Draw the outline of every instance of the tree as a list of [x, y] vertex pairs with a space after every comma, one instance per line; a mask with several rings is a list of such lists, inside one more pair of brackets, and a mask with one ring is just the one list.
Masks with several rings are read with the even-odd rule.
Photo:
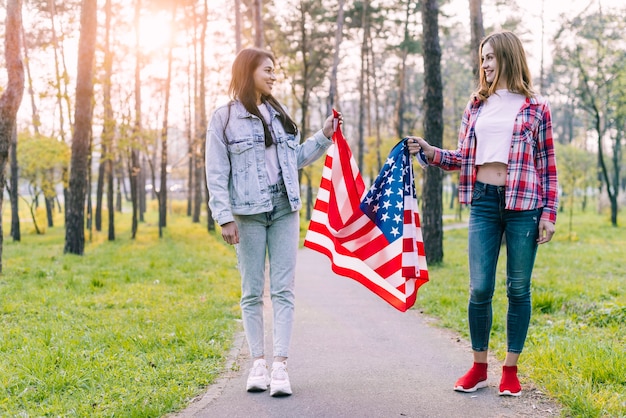
[[[193, 188], [194, 203], [193, 208], [193, 222], [200, 222], [201, 208], [207, 206], [208, 199], [204, 167], [205, 143], [207, 124], [206, 91], [206, 71], [205, 54], [206, 36], [209, 10], [207, 0], [204, 0], [199, 42], [199, 57], [195, 55], [196, 68], [199, 68], [195, 72], [197, 78], [194, 84], [196, 87], [194, 104], [195, 114], [195, 126], [190, 156], [192, 164]], [[207, 221], [207, 229], [210, 231], [215, 230], [215, 224], [210, 212]]]
[[[310, 107], [311, 97], [315, 89], [320, 88], [326, 79], [327, 73], [331, 63], [333, 43], [331, 41], [332, 32], [329, 27], [335, 21], [321, 0], [299, 0], [294, 8], [294, 13], [281, 22], [273, 21], [268, 36], [270, 43], [276, 52], [279, 65], [291, 80], [292, 94], [299, 108], [300, 120], [299, 127], [302, 142], [310, 135], [308, 124], [310, 115]], [[311, 177], [307, 172], [311, 167], [300, 170], [300, 176], [304, 175], [307, 180], [307, 196], [312, 196], [311, 187]], [[307, 212], [309, 214], [313, 199], [307, 199]]]
[[[439, 9], [437, 0], [424, 0], [422, 5], [423, 44], [424, 68], [424, 135], [433, 146], [441, 147], [443, 140], [443, 92], [441, 73], [441, 51], [438, 32], [439, 28], [438, 21]], [[439, 169], [430, 167], [424, 171], [424, 184], [422, 208], [423, 224], [422, 228], [427, 259], [429, 263], [440, 263], [443, 259], [442, 190], [443, 172]]]
[[[567, 76], [561, 82], [574, 86], [575, 104], [589, 116], [590, 122], [588, 129], [594, 133], [597, 141], [597, 153], [599, 176], [610, 202], [611, 224], [617, 227], [622, 157], [622, 143], [625, 139], [626, 121], [626, 55], [622, 36], [626, 30], [625, 15], [598, 12], [581, 15], [563, 25], [555, 40], [555, 72]], [[604, 153], [610, 153], [607, 158]]]
[[[16, 133], [16, 116], [22, 100], [25, 82], [24, 69], [21, 54], [22, 0], [7, 0], [6, 9], [5, 58], [8, 78], [7, 87], [0, 97], [0, 185], [5, 185], [5, 172], [9, 154], [10, 144]], [[2, 270], [3, 233], [2, 212], [4, 194], [0, 192], [0, 274]]]
[[255, 30], [254, 35], [254, 46], [259, 48], [263, 47], [264, 28], [263, 21], [263, 4], [262, 0], [253, 0], [254, 26]]
[[596, 180], [593, 175], [594, 161], [594, 156], [583, 149], [576, 148], [574, 145], [563, 145], [557, 144], [557, 153], [559, 160], [559, 185], [562, 189], [562, 194], [565, 201], [560, 204], [560, 209], [567, 207], [569, 216], [568, 233], [568, 238], [571, 240], [573, 236], [573, 213], [575, 200], [576, 196], [582, 194], [586, 196], [586, 188], [592, 186]]
[[366, 122], [366, 107], [368, 104], [369, 90], [365, 87], [368, 85], [367, 80], [369, 80], [369, 69], [368, 65], [370, 38], [369, 4], [369, 0], [362, 1], [362, 9], [361, 24], [362, 28], [361, 51], [361, 60], [359, 90], [359, 114], [357, 134], [357, 164], [361, 173], [365, 167], [363, 165], [365, 149], [365, 140], [364, 133]]
[[242, 26], [241, 7], [241, 0], [234, 0], [235, 24], [235, 38], [236, 52], [239, 52], [242, 48], [242, 37], [241, 30]]
[[405, 4], [404, 18], [401, 23], [403, 27], [402, 31], [403, 35], [402, 41], [399, 47], [401, 61], [399, 66], [398, 77], [398, 89], [396, 107], [396, 134], [398, 138], [404, 137], [413, 127], [409, 115], [411, 115], [409, 102], [410, 90], [409, 75], [410, 67], [408, 59], [411, 55], [416, 54], [419, 50], [419, 40], [414, 39], [411, 30], [414, 18], [418, 10], [418, 4], [408, 0]]
[[485, 35], [482, 13], [482, 0], [469, 0], [470, 18], [471, 37], [470, 50], [470, 54], [472, 62], [472, 69], [476, 83], [478, 80], [480, 69], [480, 63], [479, 50], [480, 44]]
[[14, 125], [10, 149], [10, 174], [11, 172], [10, 180], [7, 184], [7, 190], [9, 194], [11, 206], [11, 225], [10, 234], [14, 241], [18, 242], [21, 241], [21, 233], [19, 213], [18, 185], [19, 181], [19, 169], [17, 153], [17, 129]]
[[292, 92], [299, 108], [300, 121], [299, 126], [303, 142], [309, 134], [308, 122], [310, 101], [313, 91], [321, 86], [326, 78], [332, 57], [332, 32], [328, 30], [334, 21], [321, 0], [299, 0], [293, 8], [293, 12], [284, 22], [270, 22], [274, 24], [268, 32], [268, 37], [280, 66], [291, 80]]
[[136, 238], [138, 227], [139, 201], [138, 179], [141, 173], [141, 168], [139, 160], [139, 141], [142, 131], [142, 120], [141, 71], [141, 56], [140, 33], [141, 0], [136, 0], [134, 12], [135, 32], [135, 70], [134, 77], [135, 118], [132, 133], [132, 137], [128, 147], [128, 154], [129, 156], [127, 166], [130, 186], [132, 210], [131, 219], [131, 234], [132, 240]]
[[340, 54], [340, 48], [343, 37], [344, 13], [344, 8], [345, 0], [339, 0], [335, 31], [335, 37], [333, 57], [333, 61], [331, 69], [331, 73], [329, 82], [330, 84], [327, 104], [326, 113], [330, 115], [334, 107], [337, 100], [337, 76]]
[[[169, 112], [171, 88], [173, 53], [175, 41], [175, 36], [172, 35], [170, 42], [168, 54], [167, 75], [165, 87], [165, 98], [163, 123], [161, 133], [161, 153], [160, 176], [160, 189], [157, 194], [158, 198], [159, 216], [159, 237], [163, 236], [162, 228], [167, 227], [167, 192], [168, 188], [167, 183], [168, 173], [167, 175], [168, 161], [168, 140]], [[176, 23], [176, 1], [172, 1], [172, 28], [174, 28]]]
[[27, 201], [35, 228], [37, 234], [42, 233], [43, 229], [38, 226], [35, 211], [41, 196], [43, 196], [46, 202], [54, 200], [56, 186], [64, 182], [63, 174], [70, 160], [70, 152], [69, 147], [65, 142], [52, 138], [36, 134], [22, 133], [19, 137], [19, 145], [17, 153], [21, 168], [21, 178], [27, 181], [30, 197]]
[[66, 235], [64, 252], [79, 255], [84, 254], [85, 202], [89, 170], [87, 165], [92, 125], [93, 82], [97, 24], [97, 0], [84, 0], [81, 9], [81, 25], [78, 52], [78, 66], [76, 86], [75, 128], [72, 140], [72, 150], [69, 185], [69, 199], [66, 205]]
[[103, 97], [104, 117], [102, 133], [102, 139], [97, 184], [95, 222], [95, 227], [97, 231], [101, 231], [102, 227], [102, 211], [104, 187], [105, 181], [107, 184], [107, 195], [108, 221], [109, 225], [108, 230], [108, 240], [113, 241], [115, 236], [113, 197], [113, 140], [115, 128], [115, 122], [111, 100], [111, 81], [113, 70], [113, 51], [110, 45], [111, 31], [112, 5], [112, 0], [106, 0], [105, 7], [105, 29], [104, 52], [104, 75], [102, 81]]

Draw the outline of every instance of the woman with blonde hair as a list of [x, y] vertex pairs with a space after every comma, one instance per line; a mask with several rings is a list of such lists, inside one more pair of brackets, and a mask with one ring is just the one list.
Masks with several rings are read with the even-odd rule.
[[460, 170], [459, 187], [459, 202], [471, 205], [468, 238], [468, 256], [470, 281], [468, 315], [474, 366], [455, 383], [454, 390], [464, 392], [472, 392], [487, 386], [488, 347], [492, 323], [492, 301], [496, 278], [496, 270], [503, 234], [506, 234], [506, 288], [508, 300], [507, 327], [507, 353], [504, 362], [499, 390], [500, 395], [519, 396], [522, 392], [517, 373], [517, 364], [526, 339], [531, 313], [531, 277], [538, 246], [550, 241], [555, 231], [558, 197], [557, 172], [549, 103], [534, 92], [524, 49], [518, 37], [510, 31], [501, 31], [486, 36], [480, 46], [481, 70], [478, 89], [474, 92], [463, 114], [456, 150], [444, 150], [430, 145], [423, 138], [413, 137], [409, 142], [411, 148], [423, 151], [430, 165], [446, 170]]

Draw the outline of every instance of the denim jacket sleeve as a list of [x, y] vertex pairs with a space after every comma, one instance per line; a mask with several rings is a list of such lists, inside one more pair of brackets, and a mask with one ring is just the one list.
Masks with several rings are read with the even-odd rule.
[[207, 186], [209, 190], [209, 205], [213, 217], [218, 224], [221, 225], [234, 221], [229, 199], [230, 161], [225, 139], [223, 134], [225, 126], [227, 107], [221, 107], [216, 110], [212, 117], [207, 131], [205, 157], [205, 166]]
[[300, 169], [311, 164], [323, 155], [332, 143], [332, 140], [328, 138], [324, 135], [322, 130], [320, 130], [297, 147], [297, 168]]

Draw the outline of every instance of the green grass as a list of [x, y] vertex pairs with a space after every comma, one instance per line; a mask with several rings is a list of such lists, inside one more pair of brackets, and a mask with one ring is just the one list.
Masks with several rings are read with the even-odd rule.
[[[239, 279], [234, 252], [218, 235], [207, 233], [204, 224], [192, 224], [186, 216], [170, 215], [164, 237], [159, 240], [154, 213], [140, 226], [137, 240], [130, 239], [128, 214], [117, 215], [117, 242], [106, 242], [106, 232], [94, 233], [82, 256], [63, 255], [64, 230], [61, 225], [47, 229], [46, 235], [33, 235], [24, 216], [22, 243], [4, 238], [4, 272], [0, 279], [0, 416], [93, 416], [156, 417], [184, 408], [190, 399], [204, 392], [223, 369], [239, 317]], [[522, 382], [530, 380], [563, 405], [563, 416], [600, 417], [626, 417], [626, 228], [612, 228], [607, 218], [590, 212], [576, 214], [573, 234], [568, 233], [565, 222], [557, 223], [557, 234], [551, 243], [540, 246], [533, 278], [533, 316], [526, 347], [520, 363]], [[420, 288], [416, 308], [440, 319], [439, 323], [467, 337], [467, 230], [455, 229], [444, 233], [444, 264], [430, 267], [430, 282]], [[491, 349], [498, 358], [505, 357], [505, 322], [504, 253], [499, 265]], [[309, 222], [301, 222], [303, 233]], [[5, 232], [9, 217], [5, 211]]]
[[[550, 243], [540, 246], [533, 275], [533, 314], [526, 346], [520, 362], [521, 377], [531, 379], [562, 404], [564, 416], [597, 417], [626, 417], [626, 227], [612, 228], [607, 218], [591, 212], [576, 214], [572, 241], [564, 223], [557, 223], [557, 233]], [[468, 338], [467, 312], [468, 285], [467, 262], [467, 229], [459, 229], [444, 232], [444, 264], [430, 267], [430, 283], [420, 288], [416, 307], [440, 319], [440, 324], [456, 331]], [[492, 351], [500, 358], [504, 357], [506, 349], [505, 334], [506, 298], [504, 282], [506, 257], [503, 250], [498, 267], [498, 279], [494, 301], [494, 319], [491, 341]]]
[[64, 227], [48, 228], [46, 235], [35, 235], [25, 231], [19, 244], [5, 237], [3, 261], [4, 270], [0, 283], [0, 416], [95, 416], [156, 417], [182, 408], [216, 379], [225, 362], [239, 315], [239, 281], [233, 249], [206, 231], [204, 225], [194, 224], [187, 218], [171, 216], [163, 238], [159, 240], [156, 225], [147, 223], [140, 224], [137, 240], [131, 240], [127, 215], [118, 215], [117, 242], [106, 242], [106, 232], [95, 233], [91, 242], [87, 243], [84, 256], [63, 255]]

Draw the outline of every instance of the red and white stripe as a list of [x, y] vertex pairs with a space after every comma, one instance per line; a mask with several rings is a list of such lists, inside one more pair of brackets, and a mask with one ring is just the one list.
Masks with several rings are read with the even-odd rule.
[[335, 142], [328, 151], [322, 175], [322, 180], [304, 245], [328, 256], [331, 261], [333, 271], [338, 274], [358, 281], [397, 309], [404, 312], [415, 303], [418, 288], [429, 280], [419, 218], [417, 201], [415, 197], [404, 196], [404, 215], [403, 238], [389, 243], [377, 225], [359, 209], [359, 205], [366, 192], [363, 180], [347, 143], [338, 130], [339, 135], [335, 135]]

